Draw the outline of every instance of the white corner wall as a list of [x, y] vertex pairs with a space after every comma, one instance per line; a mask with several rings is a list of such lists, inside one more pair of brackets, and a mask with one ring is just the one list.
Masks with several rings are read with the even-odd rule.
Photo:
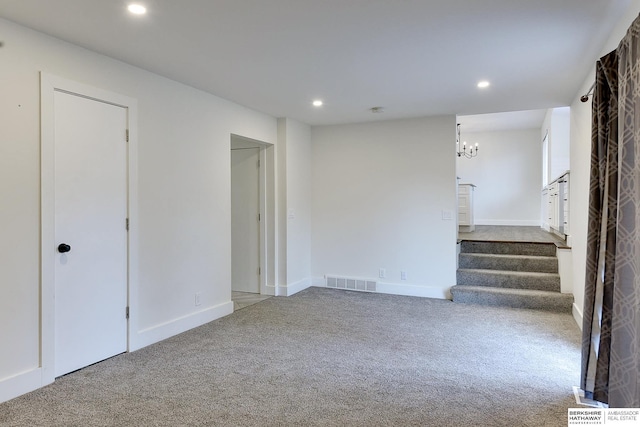
[[311, 200], [311, 128], [306, 124], [287, 118], [279, 118], [278, 123], [278, 132], [279, 192], [285, 196], [279, 198], [279, 241], [280, 263], [277, 295], [289, 296], [312, 285], [311, 270], [311, 221], [312, 217]]
[[582, 329], [582, 313], [584, 302], [584, 290], [586, 270], [586, 247], [588, 212], [590, 160], [591, 144], [591, 101], [583, 103], [579, 100], [579, 96], [587, 92], [592, 83], [594, 76], [592, 73], [590, 79], [583, 85], [584, 89], [571, 105], [571, 161], [572, 165], [570, 181], [570, 215], [573, 267], [572, 273], [574, 302], [573, 307], [573, 313], [577, 323]]
[[548, 110], [541, 129], [540, 142], [548, 132], [548, 171], [547, 182], [551, 182], [559, 177], [569, 170], [571, 165], [570, 158], [570, 107], [553, 108]]
[[[574, 304], [573, 313], [578, 325], [582, 327], [582, 318], [584, 303], [584, 291], [586, 268], [586, 249], [589, 195], [588, 196], [590, 167], [591, 139], [591, 116], [592, 96], [585, 104], [579, 100], [580, 96], [588, 92], [595, 79], [595, 62], [576, 97], [571, 105], [571, 141], [570, 154], [571, 158], [570, 201], [570, 217], [572, 240], [573, 266], [573, 284]], [[640, 0], [631, 0], [628, 10], [612, 32], [600, 55], [603, 56], [616, 48], [632, 23], [637, 18], [640, 11]]]
[[[311, 132], [312, 148], [312, 192], [313, 196], [312, 251], [312, 271], [316, 284], [322, 285], [324, 274], [379, 280], [379, 291], [401, 294], [444, 298], [448, 296], [448, 289], [455, 284], [457, 230], [456, 225], [455, 118], [447, 116], [346, 125], [313, 127]], [[386, 269], [386, 278], [379, 278], [380, 268]], [[451, 214], [452, 220], [443, 220], [443, 212]], [[407, 280], [401, 280], [401, 271], [407, 271]]]
[[[0, 257], [3, 261], [0, 273], [0, 345], [9, 351], [0, 351], [0, 402], [41, 386], [40, 367], [40, 94], [39, 75], [40, 71], [138, 99], [138, 221], [131, 224], [139, 238], [138, 264], [129, 266], [137, 271], [138, 283], [131, 283], [131, 324], [130, 349], [134, 350], [231, 312], [230, 158], [229, 141], [231, 133], [276, 144], [277, 132], [276, 119], [184, 85], [0, 19], [0, 30], [4, 44], [0, 51], [0, 115], [3, 119], [0, 129], [0, 191], [2, 195], [0, 214], [0, 233], [7, 244], [0, 246]], [[194, 293], [201, 293], [201, 306], [194, 305]]]
[[570, 155], [570, 107], [560, 107], [552, 109], [552, 120], [551, 125], [552, 133], [550, 136], [550, 154], [551, 156], [549, 168], [550, 175], [550, 181], [555, 179], [562, 175], [571, 168]]
[[462, 134], [462, 139], [471, 145], [479, 144], [479, 155], [471, 159], [457, 157], [457, 173], [461, 183], [476, 184], [474, 195], [474, 206], [475, 224], [483, 225], [541, 226], [540, 212], [542, 181], [542, 162], [540, 132], [538, 128], [527, 130], [466, 133]]

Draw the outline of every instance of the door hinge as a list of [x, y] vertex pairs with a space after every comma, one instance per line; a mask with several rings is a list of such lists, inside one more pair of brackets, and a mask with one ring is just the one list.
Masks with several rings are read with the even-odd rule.
[[129, 231], [129, 218], [126, 218], [126, 222], [125, 226], [127, 231]]
[[261, 221], [261, 214], [258, 214], [258, 219], [257, 217], [258, 221]]
[[129, 142], [129, 129], [126, 129], [126, 142]]
[[130, 311], [128, 305], [126, 308], [126, 319], [129, 319], [130, 315]]
[[258, 267], [258, 275], [261, 275], [261, 269], [262, 268]]

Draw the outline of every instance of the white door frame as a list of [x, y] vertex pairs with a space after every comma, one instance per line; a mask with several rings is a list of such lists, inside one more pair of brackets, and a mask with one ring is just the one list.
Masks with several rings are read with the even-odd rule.
[[268, 276], [270, 270], [268, 261], [271, 260], [268, 255], [268, 247], [269, 243], [267, 235], [268, 223], [270, 216], [267, 211], [267, 171], [269, 167], [267, 153], [268, 146], [265, 144], [260, 147], [259, 156], [260, 165], [259, 170], [259, 211], [261, 218], [259, 225], [259, 258], [261, 273], [259, 278], [260, 288], [260, 294], [264, 295], [268, 294], [267, 290]]
[[42, 72], [40, 76], [41, 106], [41, 267], [40, 364], [42, 376], [42, 386], [55, 381], [54, 365], [55, 361], [55, 301], [54, 297], [55, 283], [55, 155], [55, 118], [54, 95], [56, 91], [63, 92], [115, 105], [127, 109], [129, 135], [127, 177], [128, 187], [127, 198], [129, 223], [128, 244], [128, 268], [127, 275], [128, 305], [131, 309], [127, 329], [127, 350], [131, 351], [139, 347], [136, 343], [136, 335], [131, 331], [137, 331], [137, 289], [138, 255], [137, 152], [137, 100], [132, 98]]

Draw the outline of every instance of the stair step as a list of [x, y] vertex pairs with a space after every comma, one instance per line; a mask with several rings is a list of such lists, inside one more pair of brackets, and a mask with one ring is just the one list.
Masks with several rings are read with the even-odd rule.
[[499, 254], [467, 253], [459, 253], [459, 268], [468, 269], [478, 269], [501, 270], [558, 273], [558, 261], [556, 256], [509, 255]]
[[505, 306], [515, 308], [520, 308], [533, 309], [557, 312], [572, 313], [573, 295], [554, 292], [535, 290], [514, 289], [478, 286], [457, 285], [450, 288], [454, 303], [462, 303], [495, 306]]
[[556, 256], [556, 248], [555, 244], [551, 243], [525, 242], [507, 242], [483, 241], [463, 240], [461, 243], [461, 253], [475, 253], [521, 255], [546, 256]]
[[555, 273], [523, 272], [515, 271], [476, 269], [458, 269], [456, 284], [461, 285], [485, 287], [536, 290], [554, 292], [560, 292], [560, 276]]

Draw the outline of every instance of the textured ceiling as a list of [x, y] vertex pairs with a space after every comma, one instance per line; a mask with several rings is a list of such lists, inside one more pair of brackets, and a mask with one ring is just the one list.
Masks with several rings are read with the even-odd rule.
[[[546, 108], [569, 105], [601, 50], [611, 29], [629, 5], [629, 0], [184, 0], [140, 0], [150, 11], [145, 17], [131, 17], [126, 11], [126, 0], [0, 0], [0, 16], [9, 20], [187, 84], [273, 116], [293, 118], [314, 125], [447, 114], [465, 115]], [[480, 91], [475, 85], [481, 79], [491, 80], [490, 88]], [[313, 99], [322, 98], [326, 104], [320, 108], [310, 106]], [[384, 114], [371, 114], [370, 107], [384, 106]]]

